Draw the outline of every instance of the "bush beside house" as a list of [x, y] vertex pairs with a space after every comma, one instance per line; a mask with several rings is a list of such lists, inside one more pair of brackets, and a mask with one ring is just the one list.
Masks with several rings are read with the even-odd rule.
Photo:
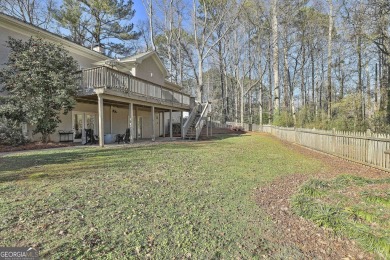
[[0, 71], [0, 81], [6, 94], [0, 101], [2, 105], [0, 109], [0, 117], [6, 118], [2, 126], [4, 130], [11, 125], [15, 127], [2, 133], [3, 138], [0, 142], [11, 142], [13, 145], [19, 143], [19, 137], [20, 133], [18, 127], [23, 123], [29, 124], [35, 126], [34, 134], [41, 133], [43, 143], [49, 142], [49, 135], [55, 132], [58, 125], [61, 121], [59, 116], [62, 111], [65, 114], [72, 110], [76, 102], [75, 98], [77, 91], [77, 86], [78, 79], [76, 73], [78, 69], [78, 64], [62, 46], [31, 37], [28, 41], [17, 40], [10, 37], [7, 45], [11, 51], [5, 68]]

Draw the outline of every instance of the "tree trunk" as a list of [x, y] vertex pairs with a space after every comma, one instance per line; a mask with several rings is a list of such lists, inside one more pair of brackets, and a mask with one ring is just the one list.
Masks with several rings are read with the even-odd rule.
[[268, 77], [269, 81], [269, 124], [271, 124], [273, 120], [273, 100], [272, 83], [272, 74], [271, 57], [271, 43], [270, 43], [268, 55], [268, 65], [269, 73]]
[[251, 90], [248, 94], [248, 103], [249, 109], [248, 107], [249, 113], [249, 124], [252, 124], [252, 95]]
[[224, 63], [222, 49], [222, 42], [221, 40], [218, 44], [218, 53], [219, 69], [220, 79], [221, 89], [222, 107], [222, 122], [226, 124], [227, 118], [226, 97], [225, 89], [224, 68]]
[[380, 93], [379, 98], [379, 110], [381, 111], [385, 111], [385, 99], [384, 92], [385, 94], [384, 88], [385, 90], [384, 77], [384, 60], [383, 53], [380, 52], [379, 57], [380, 55], [379, 64], [379, 89]]
[[42, 133], [42, 137], [40, 138], [42, 138], [42, 142], [46, 144], [47, 142], [48, 144], [49, 137], [48, 139], [49, 135], [46, 133]]
[[328, 103], [328, 108], [327, 106], [328, 114], [328, 119], [331, 119], [332, 115], [332, 93], [331, 76], [332, 56], [332, 39], [333, 19], [333, 0], [328, 0], [329, 6], [329, 21], [328, 42], [328, 62], [327, 66], [328, 72], [327, 70], [327, 75]]
[[272, 58], [273, 63], [273, 67], [274, 89], [274, 107], [275, 111], [279, 111], [280, 109], [279, 78], [279, 62], [278, 35], [278, 30], [277, 9], [277, 0], [273, 0], [271, 1], [272, 17], [272, 40], [273, 60]]
[[[244, 89], [243, 85], [244, 87], [244, 83], [243, 81], [241, 85], [240, 83], [240, 123], [243, 124], [244, 122]], [[241, 80], [238, 77], [237, 81]]]
[[344, 84], [345, 78], [343, 65], [341, 61], [341, 56], [339, 59], [340, 66], [339, 64], [339, 69], [340, 79], [341, 77], [340, 82], [340, 94], [339, 98], [341, 101], [344, 97]]
[[387, 124], [390, 124], [390, 64], [388, 65], [387, 66], [387, 115], [386, 113]]
[[313, 47], [310, 52], [311, 64], [311, 69], [312, 91], [312, 100], [314, 108], [314, 114], [317, 114], [317, 107], [315, 97], [315, 66], [314, 53]]
[[371, 81], [369, 69], [367, 64], [366, 69], [366, 75], [367, 79], [366, 77], [367, 83], [367, 111], [370, 112], [371, 110], [372, 99], [371, 98], [371, 86], [370, 81]]
[[262, 88], [262, 84], [260, 84], [259, 89], [259, 98], [258, 96], [259, 102], [259, 124], [260, 126], [263, 125], [263, 108], [262, 91], [263, 91]]
[[[224, 68], [225, 89], [226, 103], [226, 121], [228, 121], [230, 117], [230, 111], [231, 113], [229, 100], [228, 93], [228, 87], [229, 83], [226, 69], [226, 66]], [[226, 62], [224, 62], [225, 64], [226, 65]]]
[[235, 101], [235, 123], [238, 123], [238, 93], [237, 93], [238, 91], [236, 86], [235, 91], [234, 99]]
[[[289, 75], [288, 56], [287, 58], [288, 51], [287, 44], [287, 39], [285, 39], [285, 43], [283, 47], [284, 68], [283, 77], [284, 78], [283, 87], [284, 93], [283, 98], [284, 108], [287, 112], [289, 109], [289, 103], [290, 99], [289, 88], [289, 78], [288, 80]], [[285, 37], [287, 38], [287, 32]]]
[[305, 96], [306, 90], [304, 74], [304, 68], [306, 61], [306, 50], [303, 38], [302, 40], [302, 49], [303, 47], [302, 53], [302, 57], [301, 74], [301, 97], [302, 107], [303, 107], [307, 104], [306, 95]]
[[379, 108], [378, 97], [379, 92], [378, 87], [378, 65], [376, 62], [375, 67], [375, 84], [374, 101], [374, 108], [375, 112], [378, 111]]
[[181, 43], [182, 23], [182, 16], [180, 13], [178, 16], [178, 34], [177, 43], [178, 53], [179, 71], [179, 82], [175, 82], [178, 83], [180, 82], [182, 85], [183, 79], [183, 63], [182, 50]]
[[169, 20], [169, 26], [167, 44], [168, 52], [169, 70], [170, 75], [169, 76], [170, 81], [172, 82], [173, 64], [172, 46], [173, 28], [173, 8], [172, 3], [173, 5], [173, 0], [170, 0], [169, 5], [169, 16], [168, 14]]
[[202, 103], [206, 102], [205, 99], [205, 94], [203, 80], [203, 62], [201, 54], [199, 52], [198, 59], [198, 86], [196, 92], [197, 100]]
[[358, 83], [357, 90], [361, 98], [358, 108], [358, 119], [359, 121], [363, 120], [363, 115], [364, 115], [363, 111], [364, 107], [363, 102], [364, 95], [363, 91], [362, 76], [362, 60], [361, 37], [362, 36], [358, 35], [357, 42], [357, 46], [358, 62], [357, 67], [358, 65], [357, 71], [358, 69]]
[[156, 49], [156, 47], [154, 41], [154, 34], [153, 17], [153, 0], [150, 0], [148, 4], [149, 5], [148, 8], [149, 23], [150, 37], [151, 44], [152, 46], [152, 50], [155, 51]]
[[[318, 93], [319, 108], [322, 110], [324, 109], [323, 102], [323, 90], [325, 83], [324, 85], [325, 70], [324, 59], [324, 55], [325, 54], [321, 53], [321, 82], [319, 86], [318, 87], [319, 92]], [[322, 113], [323, 111], [321, 111], [321, 115]]]

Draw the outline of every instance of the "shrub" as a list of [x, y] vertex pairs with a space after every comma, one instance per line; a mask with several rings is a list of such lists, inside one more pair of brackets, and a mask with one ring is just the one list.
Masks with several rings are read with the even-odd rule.
[[294, 122], [293, 117], [289, 112], [285, 111], [275, 111], [274, 116], [273, 123], [275, 126], [288, 127], [292, 127], [294, 126]]
[[16, 121], [4, 118], [0, 118], [0, 144], [7, 145], [14, 145], [14, 146], [23, 144], [27, 142], [27, 140], [24, 136], [23, 134], [21, 125]]

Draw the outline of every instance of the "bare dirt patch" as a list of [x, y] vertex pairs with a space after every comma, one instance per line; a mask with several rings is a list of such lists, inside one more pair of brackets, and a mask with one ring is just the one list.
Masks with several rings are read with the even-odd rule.
[[[320, 160], [329, 166], [317, 174], [311, 176], [299, 174], [291, 175], [277, 179], [268, 185], [257, 189], [255, 192], [255, 197], [257, 202], [271, 217], [277, 228], [277, 233], [275, 230], [267, 232], [266, 236], [269, 240], [284, 246], [293, 247], [297, 249], [308, 259], [372, 259], [375, 257], [357, 246], [355, 242], [343, 237], [335, 236], [332, 231], [317, 226], [310, 221], [300, 217], [294, 214], [291, 209], [290, 200], [292, 196], [303, 183], [310, 178], [330, 179], [342, 174], [348, 174], [370, 178], [379, 178], [388, 177], [389, 173], [378, 170], [315, 151], [293, 144], [287, 142], [283, 142], [287, 147], [304, 155], [310, 158]], [[274, 254], [279, 252], [270, 252]]]

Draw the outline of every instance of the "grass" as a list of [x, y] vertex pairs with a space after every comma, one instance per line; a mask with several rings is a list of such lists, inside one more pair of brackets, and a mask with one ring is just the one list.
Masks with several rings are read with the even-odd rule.
[[367, 250], [375, 253], [380, 257], [384, 259], [390, 259], [390, 178], [380, 179], [370, 179], [349, 175], [342, 175], [333, 180], [326, 181], [313, 179], [304, 184], [296, 195], [292, 198], [293, 209], [297, 214], [313, 221], [320, 226], [332, 229], [337, 233], [358, 241], [361, 246]]
[[[224, 138], [210, 142], [163, 144], [146, 147], [102, 149], [90, 147], [10, 154], [0, 158], [0, 246], [36, 246], [44, 258], [64, 259], [127, 258], [153, 258], [157, 259], [176, 258], [257, 258], [280, 246], [262, 236], [264, 230], [273, 229], [273, 224], [256, 204], [253, 197], [253, 190], [279, 176], [294, 173], [316, 173], [325, 165], [289, 150], [276, 140], [266, 136], [243, 135], [238, 137]], [[282, 258], [294, 256], [299, 250], [295, 248], [278, 248]]]

